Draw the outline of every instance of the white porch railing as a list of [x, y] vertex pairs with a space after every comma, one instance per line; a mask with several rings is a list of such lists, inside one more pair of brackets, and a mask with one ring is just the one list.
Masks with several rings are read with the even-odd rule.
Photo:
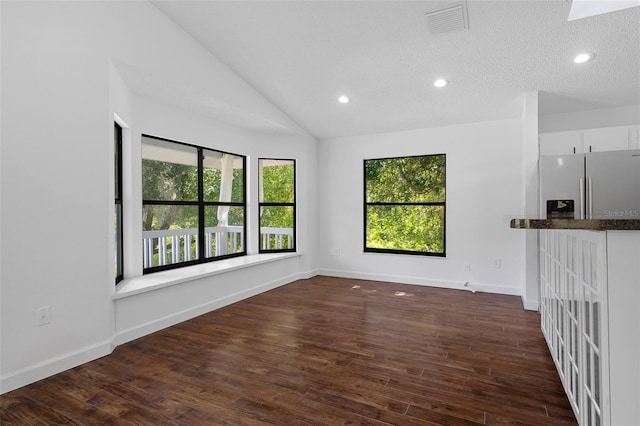
[[[187, 228], [183, 229], [143, 231], [143, 268], [166, 265], [197, 259], [198, 233], [198, 228]], [[243, 251], [243, 226], [229, 226], [227, 227], [205, 227], [205, 258]]]
[[[198, 228], [187, 228], [183, 229], [143, 231], [143, 268], [168, 265], [197, 259], [198, 235]], [[229, 226], [225, 227], [205, 227], [205, 257], [219, 256], [243, 251], [243, 226]], [[262, 248], [280, 249], [293, 247], [293, 228], [274, 228], [262, 227], [261, 233]]]
[[279, 228], [263, 227], [260, 229], [261, 235], [261, 247], [263, 250], [268, 249], [273, 249], [277, 250], [285, 248], [293, 248], [293, 228]]

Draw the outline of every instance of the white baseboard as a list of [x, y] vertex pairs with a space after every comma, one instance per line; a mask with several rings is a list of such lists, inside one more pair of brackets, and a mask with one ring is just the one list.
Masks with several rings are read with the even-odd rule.
[[540, 308], [539, 301], [537, 300], [528, 300], [523, 296], [522, 295], [522, 300], [523, 306], [525, 310], [535, 311], [539, 311], [539, 306]]
[[270, 282], [266, 283], [204, 303], [170, 315], [124, 330], [117, 331], [115, 340], [117, 346], [171, 326], [196, 317], [242, 300], [276, 288], [300, 279], [306, 279], [311, 277], [317, 275], [316, 271], [310, 271], [308, 272], [298, 273]]
[[315, 276], [319, 275], [318, 269], [308, 271], [297, 274], [300, 276], [296, 279], [309, 279]]
[[90, 346], [65, 354], [56, 357], [19, 370], [0, 377], [0, 394], [8, 392], [75, 367], [82, 364], [102, 357], [108, 355], [112, 352], [112, 341], [107, 340]]
[[458, 281], [426, 278], [411, 276], [392, 275], [349, 271], [338, 270], [320, 269], [317, 274], [322, 275], [337, 277], [369, 280], [376, 281], [383, 281], [426, 286], [463, 290], [510, 295], [521, 296], [521, 289], [517, 288], [486, 283]]

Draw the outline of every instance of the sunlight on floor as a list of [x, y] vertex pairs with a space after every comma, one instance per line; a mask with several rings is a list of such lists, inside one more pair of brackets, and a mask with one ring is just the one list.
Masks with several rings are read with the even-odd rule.
[[396, 296], [405, 297], [409, 297], [414, 296], [413, 294], [404, 292], [402, 291], [397, 291], [393, 294]]

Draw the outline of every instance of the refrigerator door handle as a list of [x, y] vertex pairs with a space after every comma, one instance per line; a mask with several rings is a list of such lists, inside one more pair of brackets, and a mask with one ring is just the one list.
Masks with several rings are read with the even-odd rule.
[[585, 219], [585, 202], [584, 197], [585, 191], [584, 184], [584, 179], [580, 177], [579, 182], [579, 192], [580, 196], [579, 205], [579, 213], [578, 218], [581, 219]]
[[588, 212], [588, 218], [591, 219], [593, 218], [593, 206], [592, 185], [592, 178], [588, 178], [587, 187], [587, 192]]

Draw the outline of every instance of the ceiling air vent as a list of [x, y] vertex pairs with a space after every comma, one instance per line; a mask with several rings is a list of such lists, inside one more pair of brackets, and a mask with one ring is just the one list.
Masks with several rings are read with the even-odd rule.
[[468, 28], [466, 13], [466, 9], [464, 3], [460, 3], [453, 6], [450, 6], [443, 9], [433, 11], [425, 14], [425, 18], [430, 34], [434, 36], [450, 32], [463, 30]]

